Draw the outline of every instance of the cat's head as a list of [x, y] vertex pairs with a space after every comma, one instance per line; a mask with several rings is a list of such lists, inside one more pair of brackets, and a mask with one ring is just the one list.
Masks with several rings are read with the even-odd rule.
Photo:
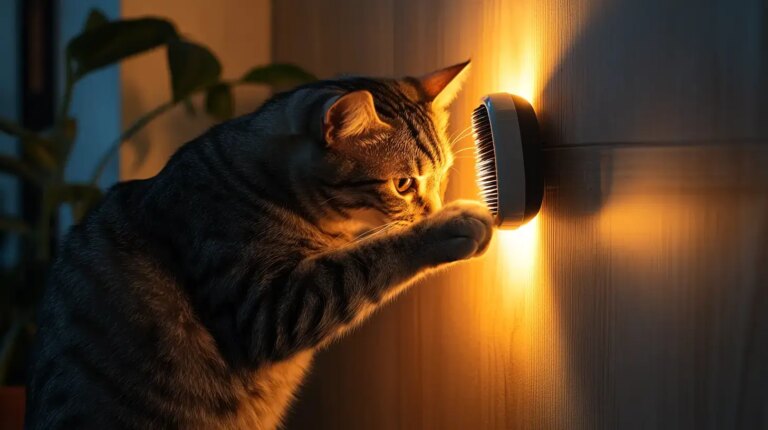
[[322, 197], [323, 210], [331, 218], [354, 221], [363, 221], [372, 226], [398, 221], [413, 222], [440, 209], [453, 159], [452, 149], [446, 135], [448, 105], [454, 98], [468, 69], [469, 61], [439, 70], [417, 78], [410, 77], [398, 79], [348, 78], [324, 82], [312, 87], [314, 91], [330, 89], [338, 93], [321, 101], [321, 107], [311, 110], [311, 115], [317, 115], [318, 133], [323, 147], [322, 156], [313, 170], [317, 180], [314, 186]]

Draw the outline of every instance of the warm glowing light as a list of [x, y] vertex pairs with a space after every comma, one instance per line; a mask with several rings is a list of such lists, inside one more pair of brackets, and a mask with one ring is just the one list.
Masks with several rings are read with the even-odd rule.
[[[498, 54], [497, 90], [519, 95], [536, 107], [535, 101], [539, 83], [537, 81], [541, 67], [541, 52], [540, 39], [534, 18], [535, 11], [533, 7], [520, 8], [521, 16], [515, 15], [515, 22], [504, 22], [511, 17], [502, 18], [500, 40], [515, 42], [502, 45], [505, 47]], [[499, 250], [499, 263], [506, 274], [506, 282], [512, 283], [513, 288], [530, 288], [535, 284], [538, 258], [538, 247], [539, 215], [526, 224], [514, 230], [498, 230]]]
[[526, 224], [514, 230], [501, 230], [497, 232], [499, 244], [499, 266], [506, 274], [505, 282], [509, 282], [511, 287], [516, 289], [530, 287], [536, 282], [537, 263], [538, 261], [539, 217], [538, 215]]
[[522, 48], [521, 58], [511, 58], [507, 55], [500, 65], [501, 70], [499, 74], [501, 80], [500, 85], [500, 90], [521, 96], [535, 106], [535, 100], [537, 84], [536, 79], [539, 60], [534, 43], [527, 43]]
[[[611, 180], [612, 192], [598, 214], [597, 223], [601, 236], [609, 240], [613, 251], [632, 256], [638, 259], [654, 258], [656, 254], [648, 251], [661, 247], [668, 253], [673, 254], [686, 255], [686, 242], [669, 239], [686, 233], [701, 240], [709, 233], [698, 224], [691, 222], [697, 214], [703, 213], [714, 214], [710, 202], [697, 200], [695, 194], [687, 195], [680, 195], [669, 192], [660, 192], [652, 193], [647, 190], [663, 190], [666, 186], [660, 178], [639, 178], [631, 180], [625, 177], [620, 180]], [[618, 157], [614, 157], [614, 163], [627, 162]]]
[[501, 17], [503, 21], [499, 38], [503, 44], [503, 48], [498, 54], [498, 90], [518, 95], [524, 98], [536, 107], [535, 101], [541, 82], [538, 82], [543, 67], [542, 62], [542, 55], [544, 51], [541, 45], [541, 27], [536, 25], [536, 8], [531, 5], [521, 8], [512, 16]]
[[[541, 213], [527, 224], [515, 230], [497, 230], [493, 245], [488, 254], [466, 273], [471, 284], [479, 287], [461, 296], [462, 309], [469, 307], [475, 312], [461, 313], [461, 327], [468, 327], [461, 344], [479, 344], [478, 354], [467, 358], [467, 366], [475, 366], [478, 361], [491, 363], [492, 368], [487, 372], [479, 371], [479, 383], [489, 395], [484, 401], [503, 411], [505, 406], [501, 401], [525, 402], [532, 410], [548, 410], [553, 417], [566, 416], [580, 409], [580, 375], [570, 373], [561, 327], [569, 321], [562, 321], [561, 304], [555, 299], [558, 286], [550, 277], [559, 261], [549, 259], [550, 248], [559, 249], [559, 244], [553, 240], [566, 222], [548, 212], [545, 205]], [[539, 116], [548, 109], [543, 90], [553, 84], [563, 85], [556, 73], [568, 57], [572, 44], [578, 41], [581, 30], [594, 15], [584, 8], [552, 8], [547, 3], [533, 0], [501, 0], [492, 2], [481, 2], [486, 10], [477, 53], [474, 74], [475, 85], [466, 99], [472, 102], [460, 110], [468, 117], [480, 96], [497, 92], [507, 92], [521, 96], [531, 103]], [[476, 193], [475, 183], [467, 172], [461, 182], [462, 197]], [[497, 427], [516, 427], [522, 423], [513, 418]], [[556, 421], [539, 427], [563, 428], [563, 422]], [[627, 218], [623, 225], [630, 226], [634, 220]], [[459, 157], [459, 162], [469, 163], [469, 156], [463, 160]]]

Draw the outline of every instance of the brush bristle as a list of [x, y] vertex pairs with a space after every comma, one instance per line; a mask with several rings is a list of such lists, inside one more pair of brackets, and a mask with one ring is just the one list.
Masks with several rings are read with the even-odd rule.
[[485, 105], [480, 105], [474, 110], [472, 118], [472, 125], [475, 143], [475, 152], [477, 183], [482, 198], [491, 212], [495, 215], [498, 213], [498, 198], [497, 177], [494, 145], [489, 116], [488, 111]]

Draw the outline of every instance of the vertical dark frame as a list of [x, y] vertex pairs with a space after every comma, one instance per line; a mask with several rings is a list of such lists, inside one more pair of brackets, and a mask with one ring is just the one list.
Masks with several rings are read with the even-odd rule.
[[22, 22], [20, 39], [21, 45], [21, 78], [22, 82], [21, 101], [22, 122], [28, 128], [35, 130], [45, 129], [53, 124], [55, 99], [55, 50], [54, 41], [55, 25], [54, 18], [55, 0], [23, 0], [21, 6]]
[[[52, 126], [55, 118], [56, 88], [56, 45], [56, 0], [21, 0], [20, 11], [20, 40], [21, 121], [26, 128], [33, 130], [42, 130]], [[31, 224], [36, 224], [42, 199], [41, 191], [32, 184], [21, 182], [21, 213], [24, 220]], [[26, 254], [28, 249], [21, 252]]]

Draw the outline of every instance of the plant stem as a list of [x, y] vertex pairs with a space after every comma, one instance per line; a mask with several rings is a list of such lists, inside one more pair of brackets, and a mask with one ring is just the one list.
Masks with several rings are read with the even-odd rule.
[[75, 79], [73, 78], [72, 71], [71, 61], [68, 56], [65, 59], [65, 83], [63, 97], [57, 113], [55, 125], [56, 134], [62, 133], [63, 127], [66, 121], [71, 103]]
[[178, 103], [174, 101], [170, 101], [156, 107], [142, 116], [137, 120], [127, 129], [121, 133], [121, 134], [102, 157], [94, 170], [90, 183], [97, 186], [99, 180], [103, 173], [107, 165], [118, 152], [123, 143], [129, 139], [150, 122], [160, 115], [174, 107]]
[[[207, 91], [212, 85], [199, 89], [191, 93], [184, 99], [176, 101], [172, 100], [160, 105], [143, 115], [121, 134], [102, 157], [94, 170], [90, 183], [91, 185], [98, 186], [98, 182], [102, 175], [107, 165], [118, 152], [124, 142], [129, 139], [150, 122], [176, 105], [190, 99], [195, 93]], [[234, 87], [248, 83], [240, 80], [228, 81], [222, 80], [218, 83], [223, 83]]]
[[33, 134], [32, 132], [28, 130], [14, 122], [0, 117], [0, 132], [13, 136], [22, 138], [27, 137]]

